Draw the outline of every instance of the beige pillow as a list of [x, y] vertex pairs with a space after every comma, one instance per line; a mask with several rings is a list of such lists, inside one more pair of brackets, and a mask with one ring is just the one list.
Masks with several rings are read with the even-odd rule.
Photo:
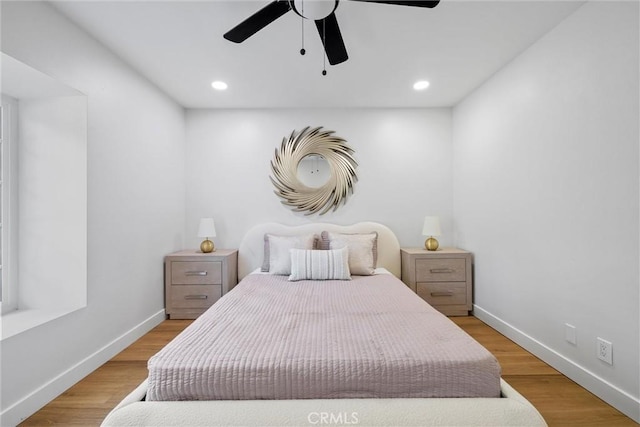
[[291, 274], [289, 277], [289, 281], [310, 280], [351, 280], [348, 258], [348, 250], [346, 247], [335, 250], [311, 250], [291, 249]]
[[262, 270], [277, 275], [287, 275], [291, 274], [291, 256], [289, 251], [294, 248], [299, 249], [313, 249], [317, 238], [316, 234], [311, 234], [295, 236], [281, 236], [269, 234], [265, 234], [264, 258]]
[[361, 234], [353, 234], [335, 233], [323, 231], [321, 235], [321, 241], [324, 245], [327, 239], [329, 243], [330, 250], [348, 247], [349, 264], [349, 268], [352, 275], [372, 275], [377, 265], [377, 232]]

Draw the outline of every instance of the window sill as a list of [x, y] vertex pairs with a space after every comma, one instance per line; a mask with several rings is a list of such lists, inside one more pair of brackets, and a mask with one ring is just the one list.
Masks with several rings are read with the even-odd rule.
[[0, 341], [4, 340], [36, 327], [47, 323], [79, 309], [80, 307], [68, 309], [33, 309], [17, 310], [5, 313], [0, 317]]

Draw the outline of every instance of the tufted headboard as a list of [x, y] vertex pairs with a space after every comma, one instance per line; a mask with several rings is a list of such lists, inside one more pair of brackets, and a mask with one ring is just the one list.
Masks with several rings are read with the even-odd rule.
[[396, 236], [389, 228], [379, 223], [371, 222], [363, 222], [345, 226], [327, 223], [313, 223], [295, 226], [289, 226], [277, 223], [267, 223], [256, 225], [247, 232], [240, 245], [238, 257], [238, 279], [241, 279], [262, 265], [264, 254], [264, 233], [287, 236], [310, 233], [315, 233], [319, 235], [324, 231], [343, 233], [366, 233], [374, 231], [378, 232], [378, 261], [377, 266], [385, 268], [397, 277], [400, 277], [401, 269], [400, 246]]

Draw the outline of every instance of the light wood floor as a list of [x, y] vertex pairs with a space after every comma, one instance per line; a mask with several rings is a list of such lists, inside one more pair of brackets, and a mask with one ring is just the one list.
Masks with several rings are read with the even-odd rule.
[[[452, 319], [498, 358], [503, 370], [503, 378], [530, 401], [540, 412], [550, 426], [574, 426], [589, 427], [638, 426], [638, 424], [564, 376], [474, 317], [458, 317]], [[146, 361], [192, 321], [185, 320], [167, 320], [22, 423], [21, 426], [59, 425], [64, 426], [98, 426], [111, 409], [147, 376]]]

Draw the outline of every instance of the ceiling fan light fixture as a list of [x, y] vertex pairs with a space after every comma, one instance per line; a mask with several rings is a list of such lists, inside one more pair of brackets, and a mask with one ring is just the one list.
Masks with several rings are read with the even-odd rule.
[[289, 3], [294, 12], [305, 19], [316, 20], [321, 20], [332, 14], [338, 6], [339, 0], [289, 0]]
[[211, 84], [212, 88], [219, 91], [223, 91], [227, 89], [228, 87], [228, 86], [225, 82], [221, 81], [213, 81]]
[[430, 85], [431, 84], [427, 81], [425, 80], [421, 80], [416, 82], [415, 82], [413, 86], [414, 90], [419, 91], [421, 91], [427, 89]]

